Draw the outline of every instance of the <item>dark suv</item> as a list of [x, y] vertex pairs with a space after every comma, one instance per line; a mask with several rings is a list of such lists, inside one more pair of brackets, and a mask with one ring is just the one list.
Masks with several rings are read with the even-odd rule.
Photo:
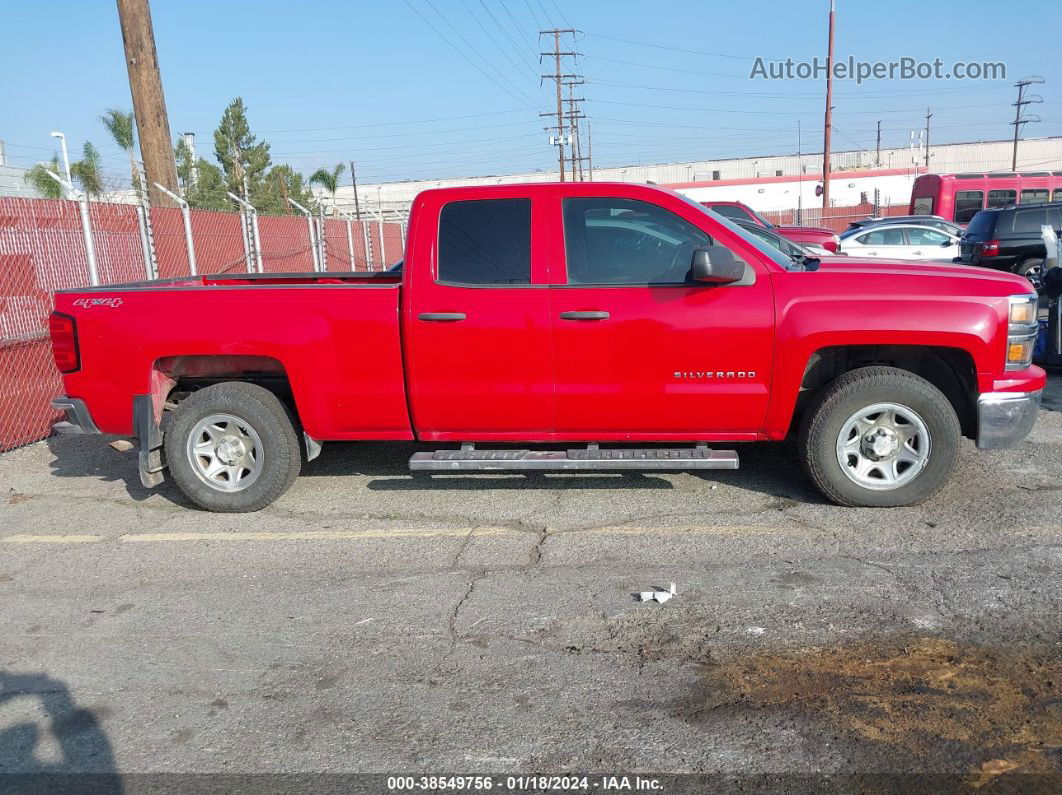
[[1046, 250], [1041, 234], [1042, 225], [1049, 225], [1062, 236], [1062, 202], [1014, 205], [980, 211], [971, 220], [960, 242], [960, 258], [962, 263], [1009, 271], [1025, 276], [1037, 286], [1040, 281]]

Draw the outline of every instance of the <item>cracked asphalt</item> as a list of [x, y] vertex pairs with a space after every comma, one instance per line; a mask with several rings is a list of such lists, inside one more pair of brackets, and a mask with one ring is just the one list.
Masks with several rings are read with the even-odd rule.
[[[981, 453], [966, 444], [959, 469], [943, 493], [922, 506], [894, 510], [844, 509], [826, 504], [804, 479], [791, 446], [741, 445], [742, 470], [699, 474], [411, 476], [405, 464], [415, 445], [328, 444], [285, 497], [258, 515], [214, 515], [192, 508], [169, 483], [151, 492], [138, 485], [134, 453], [117, 453], [97, 437], [55, 438], [0, 457], [0, 771], [135, 772], [723, 772], [737, 775], [949, 772], [980, 786], [1062, 771], [1062, 375], [1054, 374], [1039, 421], [1029, 439], [1015, 450]], [[678, 595], [665, 604], [635, 602], [633, 593], [676, 582]]]

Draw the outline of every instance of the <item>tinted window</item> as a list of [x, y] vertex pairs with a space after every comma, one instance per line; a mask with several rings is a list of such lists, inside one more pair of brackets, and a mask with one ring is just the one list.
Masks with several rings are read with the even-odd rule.
[[972, 239], [979, 240], [988, 239], [992, 234], [995, 221], [999, 214], [997, 213], [979, 212], [971, 220], [966, 230], [965, 236]]
[[709, 235], [666, 209], [646, 202], [614, 198], [568, 198], [563, 205], [568, 284], [686, 284], [694, 249], [713, 244]]
[[1021, 191], [1021, 203], [1031, 203], [1044, 202], [1048, 201], [1049, 193], [1048, 189], [1026, 189]]
[[907, 233], [908, 241], [910, 245], [941, 246], [949, 242], [950, 238], [945, 234], [936, 230], [930, 229], [908, 228]]
[[1053, 193], [1053, 201], [1058, 202], [1062, 201], [1062, 188], [1056, 188]]
[[531, 203], [530, 199], [499, 199], [452, 202], [442, 208], [440, 219], [439, 260], [439, 281], [460, 284], [530, 284]]
[[741, 207], [732, 205], [714, 205], [709, 208], [715, 212], [728, 218], [744, 221], [754, 221], [751, 215]]
[[934, 197], [915, 197], [913, 200], [913, 214], [919, 214], [926, 215], [933, 214], [934, 201]]
[[902, 228], [887, 228], [871, 231], [858, 240], [865, 245], [877, 246], [888, 245], [904, 245], [905, 242]]
[[1014, 214], [1013, 231], [1018, 234], [1032, 234], [1039, 237], [1043, 225], [1047, 224], [1047, 213], [1045, 209], [1028, 209], [1026, 210], [1017, 210]]
[[1017, 191], [1008, 189], [989, 190], [986, 206], [987, 208], [1000, 207], [1015, 204], [1017, 199]]
[[955, 203], [954, 220], [958, 223], [967, 223], [973, 218], [975, 214], [983, 208], [983, 191], [957, 191], [955, 194]]

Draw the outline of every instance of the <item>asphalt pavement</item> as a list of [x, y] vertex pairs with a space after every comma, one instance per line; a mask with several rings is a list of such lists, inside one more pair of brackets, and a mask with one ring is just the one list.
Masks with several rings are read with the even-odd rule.
[[[416, 444], [328, 444], [285, 497], [257, 515], [217, 515], [193, 508], [169, 482], [153, 492], [139, 486], [134, 453], [117, 453], [97, 437], [58, 437], [0, 457], [0, 772], [242, 773], [247, 772], [603, 772], [840, 775], [857, 772], [949, 774], [986, 789], [1030, 774], [1062, 774], [1062, 376], [1053, 375], [1037, 427], [1014, 451], [979, 452], [966, 442], [957, 474], [942, 493], [922, 506], [900, 509], [845, 509], [826, 504], [803, 477], [791, 445], [740, 445], [741, 470], [695, 474], [410, 475], [405, 465]], [[667, 603], [639, 603], [633, 594], [675, 582], [677, 594]]]

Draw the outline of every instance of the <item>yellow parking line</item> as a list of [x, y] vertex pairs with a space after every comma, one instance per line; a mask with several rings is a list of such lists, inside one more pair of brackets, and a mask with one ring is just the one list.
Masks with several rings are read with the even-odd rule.
[[97, 535], [77, 534], [17, 534], [0, 538], [3, 543], [28, 544], [38, 543], [55, 544], [70, 544], [99, 542], [103, 539]]

